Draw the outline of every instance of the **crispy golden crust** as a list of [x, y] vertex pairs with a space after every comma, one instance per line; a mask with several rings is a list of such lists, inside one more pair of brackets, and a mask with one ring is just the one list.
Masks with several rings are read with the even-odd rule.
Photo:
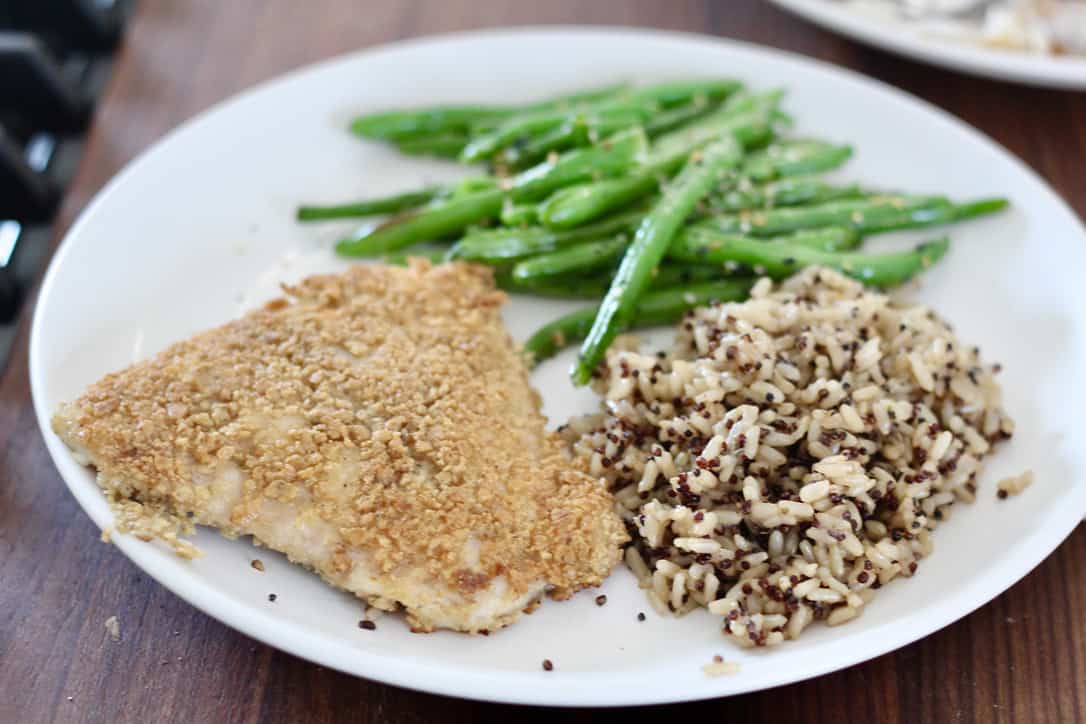
[[[423, 612], [426, 606], [473, 606], [476, 594], [503, 577], [510, 598], [527, 597], [545, 581], [557, 598], [601, 581], [617, 561], [625, 533], [600, 482], [574, 469], [546, 429], [526, 368], [499, 320], [503, 300], [486, 269], [462, 264], [433, 267], [418, 261], [407, 269], [359, 266], [342, 275], [313, 277], [287, 290], [288, 296], [233, 322], [174, 345], [150, 359], [103, 378], [53, 419], [55, 431], [98, 468], [100, 484], [115, 496], [161, 506], [234, 535], [252, 534], [357, 594], [403, 603], [417, 628], [447, 625], [444, 617]], [[308, 535], [306, 545], [269, 541], [269, 511], [291, 510], [292, 526]], [[420, 603], [399, 579], [425, 580], [445, 599]], [[493, 627], [515, 617], [503, 614], [488, 624], [451, 625], [472, 630]]]

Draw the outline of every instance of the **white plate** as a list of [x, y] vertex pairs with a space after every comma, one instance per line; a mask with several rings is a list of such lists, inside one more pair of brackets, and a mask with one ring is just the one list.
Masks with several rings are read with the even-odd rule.
[[915, 24], [861, 12], [837, 0], [770, 0], [776, 4], [828, 29], [862, 42], [918, 60], [976, 75], [1036, 85], [1086, 91], [1086, 58], [1078, 56], [1052, 56], [992, 48], [966, 42], [960, 42], [918, 29]]
[[[1086, 446], [1073, 421], [1086, 404], [1071, 372], [1086, 368], [1086, 312], [1080, 276], [1086, 265], [1086, 233], [1064, 203], [1031, 171], [982, 135], [928, 105], [860, 76], [784, 53], [702, 37], [624, 30], [547, 29], [485, 32], [411, 41], [336, 59], [255, 88], [185, 124], [133, 162], [102, 191], [69, 232], [45, 277], [32, 330], [30, 364], [35, 407], [56, 465], [76, 498], [100, 527], [112, 518], [89, 470], [77, 465], [46, 423], [55, 406], [98, 378], [193, 332], [226, 321], [284, 281], [343, 265], [328, 248], [340, 228], [298, 225], [291, 220], [295, 202], [384, 193], [459, 172], [447, 165], [405, 158], [347, 135], [344, 122], [355, 112], [408, 104], [528, 99], [628, 78], [643, 82], [695, 75], [738, 75], [758, 87], [786, 86], [802, 131], [854, 142], [859, 152], [847, 174], [872, 184], [971, 196], [1002, 193], [1015, 200], [1012, 212], [955, 230], [956, 243], [947, 259], [927, 275], [917, 294], [952, 319], [963, 339], [982, 344], [988, 358], [1003, 360], [1007, 403], [1021, 431], [987, 467], [977, 504], [963, 507], [935, 534], [936, 550], [915, 579], [888, 585], [859, 620], [838, 629], [816, 626], [799, 641], [768, 651], [745, 652], [728, 645], [707, 613], [676, 620], [654, 615], [627, 571], [618, 568], [603, 588], [609, 603], [597, 608], [592, 590], [564, 603], [546, 602], [537, 613], [487, 638], [447, 633], [412, 635], [397, 617], [385, 617], [374, 632], [358, 630], [361, 604], [276, 556], [202, 530], [196, 539], [206, 556], [190, 563], [159, 547], [117, 535], [116, 545], [150, 575], [206, 613], [264, 642], [319, 663], [368, 678], [434, 692], [499, 701], [572, 705], [636, 704], [714, 697], [783, 684], [860, 662], [920, 638], [968, 613], [1010, 586], [1053, 550], [1086, 511]], [[572, 390], [565, 376], [569, 355], [545, 364], [534, 376], [553, 424], [595, 404], [591, 393]], [[570, 305], [516, 298], [508, 307], [507, 321], [520, 338]], [[1036, 469], [1038, 482], [1018, 499], [996, 503], [994, 480], [1027, 468]], [[709, 678], [700, 669], [715, 653], [742, 663], [739, 675]], [[256, 555], [267, 564], [262, 574], [248, 566]], [[555, 672], [541, 671], [543, 657], [555, 661]]]

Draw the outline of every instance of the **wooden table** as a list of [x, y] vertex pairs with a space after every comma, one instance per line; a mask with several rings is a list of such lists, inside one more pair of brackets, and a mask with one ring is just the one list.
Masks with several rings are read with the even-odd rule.
[[[97, 542], [98, 531], [68, 493], [46, 454], [30, 402], [26, 343], [31, 309], [26, 309], [14, 357], [0, 379], [0, 712], [0, 722], [130, 722], [323, 721], [398, 722], [544, 720], [557, 716], [596, 722], [599, 711], [559, 712], [480, 704], [407, 691], [338, 674], [254, 642], [193, 609], [142, 574], [115, 549]], [[478, 27], [533, 23], [607, 23], [695, 31], [768, 44], [848, 66], [922, 96], [984, 130], [1039, 170], [1082, 214], [1086, 213], [1086, 96], [981, 81], [901, 60], [815, 29], [756, 0], [701, 0], [621, 2], [558, 0], [536, 3], [493, 0], [376, 1], [218, 0], [142, 0], [93, 130], [80, 171], [57, 224], [58, 238], [91, 197], [121, 166], [179, 122], [251, 84], [324, 57], [404, 37]], [[960, 622], [899, 651], [820, 679], [746, 696], [641, 713], [743, 721], [871, 722], [970, 721], [1072, 722], [1086, 720], [1086, 620], [1072, 612], [1086, 611], [1086, 528], [1080, 527], [1056, 553], [1010, 591]], [[112, 642], [102, 624], [114, 614], [123, 622], [122, 641]]]

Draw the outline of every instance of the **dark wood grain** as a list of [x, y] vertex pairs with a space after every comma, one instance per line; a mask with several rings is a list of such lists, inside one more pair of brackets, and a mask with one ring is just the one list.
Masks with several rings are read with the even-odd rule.
[[[28, 308], [13, 359], [0, 380], [0, 722], [332, 722], [540, 721], [555, 718], [555, 711], [486, 705], [405, 691], [335, 673], [258, 644], [199, 613], [147, 578], [114, 549], [96, 542], [98, 531], [70, 497], [48, 459], [30, 403], [26, 350]], [[984, 130], [1043, 174], [1080, 214], [1086, 213], [1086, 95], [1031, 89], [959, 76], [859, 46], [801, 23], [758, 0], [699, 0], [626, 2], [459, 0], [392, 2], [265, 0], [143, 0], [133, 22], [108, 93], [100, 108], [78, 176], [56, 225], [59, 236], [92, 196], [123, 164], [179, 122], [256, 81], [331, 55], [403, 37], [480, 27], [546, 23], [605, 23], [697, 31], [785, 48], [858, 70], [925, 98]], [[811, 681], [727, 700], [637, 711], [655, 718], [689, 717], [730, 722], [1069, 722], [1086, 720], [1086, 594], [1086, 529], [1081, 527], [1057, 552], [1015, 587], [977, 612], [914, 645], [862, 665]], [[114, 614], [122, 621], [122, 641], [111, 641], [102, 623]], [[599, 711], [562, 712], [571, 721], [598, 721]]]

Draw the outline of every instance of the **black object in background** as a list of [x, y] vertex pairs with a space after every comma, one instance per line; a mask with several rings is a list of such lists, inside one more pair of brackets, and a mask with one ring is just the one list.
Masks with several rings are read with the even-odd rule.
[[93, 51], [111, 51], [118, 45], [122, 37], [123, 27], [132, 3], [126, 0], [0, 0], [0, 28], [29, 32], [49, 44], [65, 48]]
[[47, 257], [51, 223], [63, 194], [73, 175], [82, 149], [82, 139], [111, 69], [112, 55], [122, 39], [124, 25], [134, 4], [134, 0], [0, 0], [0, 368], [7, 362], [22, 302]]

